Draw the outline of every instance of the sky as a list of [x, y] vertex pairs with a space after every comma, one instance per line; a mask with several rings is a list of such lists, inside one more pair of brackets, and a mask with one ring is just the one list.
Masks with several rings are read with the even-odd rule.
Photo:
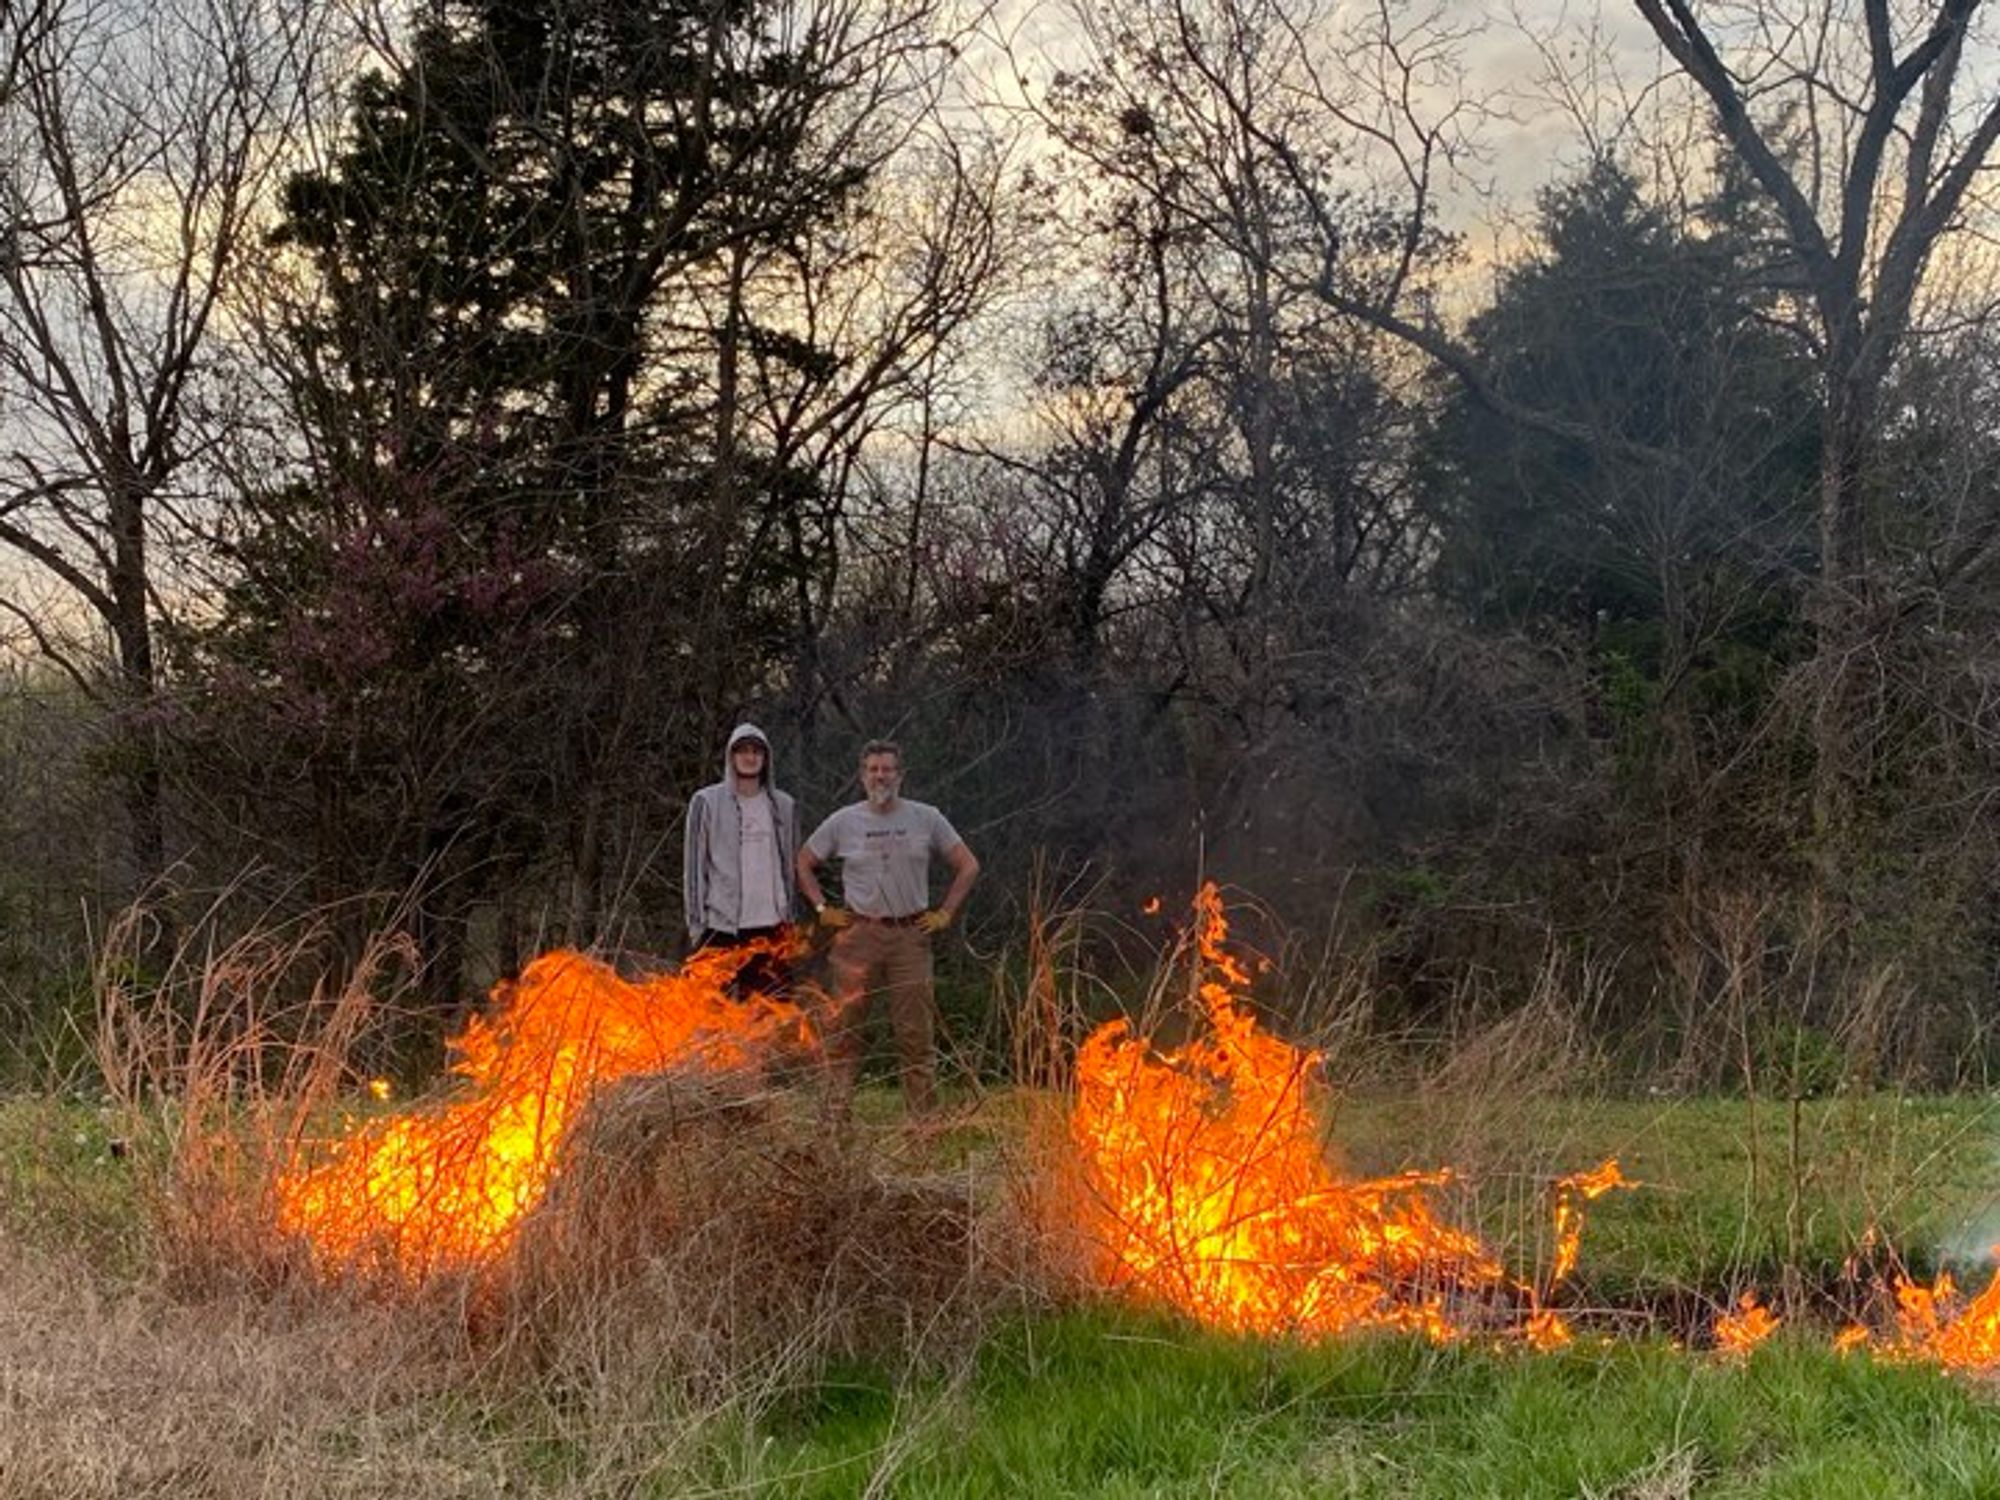
[[[1422, 28], [1449, 35], [1456, 66], [1418, 106], [1434, 116], [1456, 97], [1474, 106], [1465, 115], [1473, 146], [1456, 170], [1440, 175], [1433, 192], [1434, 220], [1461, 238], [1464, 255], [1441, 289], [1447, 316], [1465, 315], [1489, 300], [1497, 268], [1517, 259], [1529, 243], [1538, 190], [1575, 175], [1591, 156], [1592, 146], [1683, 139], [1705, 130], [1709, 111], [1695, 103], [1632, 0], [1380, 0], [1398, 29]], [[973, 75], [1005, 106], [1040, 94], [1053, 73], [1084, 62], [1078, 15], [1116, 17], [1119, 0], [997, 0], [989, 29], [1006, 41], [1006, 57], [972, 62]], [[1341, 23], [1366, 25], [1378, 15], [1378, 0], [1264, 0], [1292, 12], [1315, 7]]]
[[[1584, 156], [1586, 134], [1575, 115], [1587, 113], [1600, 133], [1615, 131], [1625, 101], [1645, 97], [1667, 70], [1658, 41], [1628, 0], [1386, 0], [1399, 27], [1429, 19], [1440, 29], [1459, 35], [1465, 93], [1491, 112], [1480, 129], [1487, 159], [1479, 168], [1502, 200], [1522, 200]], [[1014, 61], [1037, 82], [1077, 56], [1075, 11], [1083, 4], [1115, 5], [1116, 0], [1001, 0], [992, 28], [1010, 40]], [[1323, 8], [1365, 20], [1374, 11], [1373, 0], [1319, 0]], [[997, 75], [992, 82], [998, 97], [1018, 96], [1019, 90]]]

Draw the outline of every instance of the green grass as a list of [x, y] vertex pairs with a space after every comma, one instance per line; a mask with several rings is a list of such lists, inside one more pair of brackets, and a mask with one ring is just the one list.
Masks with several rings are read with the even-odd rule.
[[1914, 1273], [1925, 1275], [1948, 1258], [1981, 1265], [2000, 1230], [2000, 1101], [1981, 1096], [1923, 1097], [1872, 1094], [1800, 1103], [1796, 1116], [1785, 1101], [1544, 1099], [1510, 1109], [1496, 1144], [1456, 1115], [1441, 1122], [1403, 1100], [1347, 1100], [1338, 1108], [1335, 1135], [1352, 1169], [1370, 1171], [1448, 1164], [1471, 1156], [1488, 1164], [1472, 1171], [1460, 1202], [1466, 1215], [1497, 1243], [1531, 1253], [1546, 1230], [1547, 1178], [1616, 1156], [1640, 1189], [1607, 1195], [1590, 1205], [1576, 1290], [1581, 1300], [1625, 1304], [1666, 1288], [1771, 1286], [1789, 1262], [1809, 1287], [1833, 1290], [1847, 1271], [1879, 1272], [1894, 1254]]
[[0, 1096], [0, 1230], [31, 1249], [82, 1251], [108, 1269], [131, 1271], [142, 1240], [135, 1181], [112, 1115], [84, 1101], [35, 1095]]
[[1438, 1497], [1628, 1495], [1856, 1497], [2000, 1495], [2000, 1411], [1980, 1389], [1929, 1370], [1883, 1367], [1807, 1345], [1775, 1344], [1738, 1366], [1680, 1352], [1657, 1340], [1582, 1346], [1553, 1357], [1484, 1348], [1434, 1348], [1408, 1339], [1372, 1338], [1301, 1347], [1227, 1339], [1128, 1314], [1092, 1312], [1012, 1325], [990, 1339], [969, 1382], [901, 1388], [848, 1371], [765, 1420], [758, 1442], [730, 1441], [709, 1480], [716, 1488], [810, 1500], [870, 1492], [910, 1497], [1069, 1496], [1108, 1500], [1154, 1495]]
[[[910, 1496], [1537, 1496], [2000, 1496], [2000, 1408], [1984, 1383], [1830, 1352], [1827, 1325], [1790, 1328], [1742, 1365], [1676, 1347], [1665, 1333], [1580, 1344], [1554, 1357], [1480, 1344], [1445, 1349], [1383, 1336], [1306, 1347], [1224, 1338], [1139, 1313], [1099, 1310], [1018, 1323], [988, 1341], [969, 1379], [908, 1385], [862, 1370], [844, 1370], [723, 1444], [705, 1482], [717, 1489], [810, 1499], [863, 1492]], [[1974, 1255], [1995, 1212], [1997, 1104], [1989, 1099], [1873, 1096], [1801, 1102], [1545, 1098], [1511, 1106], [1496, 1127], [1456, 1100], [1343, 1099], [1332, 1135], [1351, 1170], [1373, 1172], [1472, 1160], [1457, 1205], [1522, 1266], [1546, 1249], [1549, 1177], [1615, 1156], [1644, 1186], [1593, 1203], [1570, 1305], [1659, 1305], [1673, 1289], [1693, 1289], [1701, 1323], [1745, 1285], [1774, 1296], [1788, 1261], [1810, 1290], [1862, 1294], [1891, 1257], [1924, 1274], [1951, 1248]]]

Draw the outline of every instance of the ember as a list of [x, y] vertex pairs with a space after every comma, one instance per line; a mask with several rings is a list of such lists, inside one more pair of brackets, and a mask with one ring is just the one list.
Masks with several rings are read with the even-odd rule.
[[1523, 1327], [1523, 1337], [1530, 1346], [1542, 1352], [1549, 1352], [1566, 1347], [1573, 1342], [1573, 1335], [1565, 1320], [1558, 1314], [1548, 1309], [1538, 1309], [1530, 1315]]
[[1780, 1320], [1761, 1305], [1755, 1292], [1744, 1292], [1739, 1300], [1736, 1311], [1723, 1313], [1717, 1317], [1714, 1327], [1714, 1337], [1717, 1350], [1729, 1358], [1743, 1358], [1764, 1342], [1776, 1331]]
[[[1410, 1328], [1442, 1340], [1462, 1332], [1457, 1305], [1496, 1292], [1525, 1294], [1532, 1316], [1524, 1334], [1540, 1347], [1555, 1347], [1569, 1338], [1561, 1320], [1508, 1278], [1497, 1258], [1475, 1235], [1440, 1221], [1428, 1193], [1451, 1179], [1449, 1171], [1411, 1172], [1383, 1179], [1346, 1180], [1331, 1172], [1323, 1152], [1312, 1082], [1319, 1056], [1265, 1033], [1238, 1003], [1249, 976], [1223, 945], [1228, 931], [1218, 892], [1208, 884], [1196, 898], [1201, 1001], [1207, 1032], [1175, 1049], [1159, 1051], [1118, 1020], [1097, 1030], [1079, 1052], [1069, 1135], [1078, 1162], [1069, 1210], [1092, 1248], [1100, 1282], [1165, 1302], [1210, 1325], [1235, 1331], [1324, 1335], [1365, 1327]], [[1573, 1264], [1582, 1203], [1625, 1181], [1609, 1161], [1596, 1171], [1563, 1180], [1557, 1193], [1558, 1276]]]
[[756, 951], [755, 947], [697, 953], [681, 970], [628, 983], [606, 965], [570, 951], [549, 952], [494, 992], [490, 1009], [449, 1042], [465, 1092], [446, 1104], [363, 1122], [326, 1148], [298, 1150], [276, 1185], [280, 1228], [307, 1241], [322, 1269], [388, 1269], [411, 1279], [449, 1268], [479, 1265], [507, 1251], [522, 1220], [547, 1192], [565, 1129], [600, 1085], [619, 1078], [674, 1069], [720, 1076], [750, 1070], [785, 1040], [808, 1041], [808, 1021], [795, 1006], [765, 997], [733, 1001], [724, 988]]

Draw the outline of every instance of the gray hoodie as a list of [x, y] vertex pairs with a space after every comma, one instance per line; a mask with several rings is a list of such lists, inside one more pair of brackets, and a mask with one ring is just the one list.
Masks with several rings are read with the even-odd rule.
[[709, 913], [740, 913], [741, 811], [734, 790], [733, 749], [742, 739], [755, 738], [766, 746], [763, 786], [772, 803], [778, 874], [786, 895], [780, 911], [788, 920], [791, 914], [794, 864], [798, 843], [798, 817], [794, 799], [775, 785], [774, 759], [768, 738], [756, 724], [745, 722], [733, 729], [724, 750], [721, 780], [697, 791], [688, 803], [684, 845], [684, 908], [691, 941], [698, 944], [709, 930]]

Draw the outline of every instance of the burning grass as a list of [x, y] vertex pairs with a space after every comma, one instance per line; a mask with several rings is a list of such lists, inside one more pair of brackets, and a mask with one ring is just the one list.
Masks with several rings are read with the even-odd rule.
[[1417, 1170], [1375, 1179], [1344, 1177], [1329, 1164], [1317, 1078], [1321, 1058], [1260, 1028], [1243, 1004], [1251, 977], [1229, 948], [1220, 893], [1210, 884], [1196, 898], [1195, 969], [1201, 1028], [1177, 1048], [1159, 1049], [1117, 1020], [1096, 1031], [1079, 1050], [1066, 1141], [1044, 1199], [1058, 1239], [1071, 1238], [1091, 1280], [1175, 1307], [1205, 1325], [1229, 1331], [1321, 1337], [1374, 1328], [1414, 1330], [1441, 1341], [1502, 1318], [1540, 1346], [1558, 1346], [1568, 1331], [1542, 1301], [1575, 1265], [1585, 1202], [1626, 1183], [1614, 1161], [1554, 1184], [1555, 1256], [1545, 1283], [1514, 1280], [1480, 1237], [1440, 1218], [1431, 1194], [1451, 1181], [1450, 1169]]
[[986, 1329], [976, 1361], [943, 1363], [919, 1374], [868, 1360], [813, 1371], [751, 1367], [731, 1391], [700, 1399], [662, 1375], [673, 1328], [630, 1324], [611, 1303], [593, 1330], [571, 1327], [572, 1358], [536, 1373], [473, 1357], [409, 1305], [344, 1299], [223, 1297], [195, 1304], [150, 1293], [101, 1293], [73, 1266], [0, 1253], [0, 1490], [27, 1500], [448, 1497], [751, 1494], [814, 1500], [856, 1495], [1172, 1494], [1384, 1496], [1793, 1494], [1820, 1497], [1988, 1493], [2000, 1477], [2000, 1411], [1977, 1387], [1930, 1370], [1849, 1359], [1780, 1337], [1737, 1364], [1686, 1357], [1659, 1339], [1580, 1344], [1556, 1356], [1381, 1336], [1302, 1343], [1230, 1337], [1112, 1307], [1009, 1319]]
[[310, 957], [309, 945], [231, 951], [143, 1000], [114, 985], [107, 994], [103, 1052], [120, 1114], [143, 1139], [128, 1164], [164, 1284], [181, 1295], [309, 1295], [408, 1308], [458, 1328], [467, 1353], [567, 1385], [608, 1367], [652, 1370], [653, 1382], [713, 1400], [746, 1378], [797, 1379], [842, 1355], [909, 1363], [967, 1345], [993, 1285], [971, 1184], [898, 1166], [869, 1134], [831, 1137], [806, 1094], [767, 1087], [766, 1068], [810, 1055], [811, 1019], [797, 1004], [728, 990], [751, 950], [700, 954], [679, 970], [631, 980], [578, 953], [548, 953], [506, 984], [453, 1040], [450, 1083], [430, 1099], [383, 1101], [356, 1065], [398, 981], [389, 946], [351, 971], [348, 985], [279, 1011], [271, 998]]
[[630, 980], [577, 953], [549, 953], [495, 992], [490, 1009], [453, 1040], [455, 1088], [439, 1101], [357, 1122], [332, 1140], [297, 1142], [275, 1176], [276, 1232], [306, 1247], [317, 1274], [408, 1295], [435, 1284], [460, 1288], [484, 1337], [541, 1368], [604, 1355], [604, 1328], [674, 1329], [679, 1379], [723, 1385], [749, 1365], [810, 1368], [840, 1354], [904, 1360], [976, 1323], [985, 1281], [969, 1185], [886, 1170], [880, 1156], [827, 1131], [808, 1100], [765, 1087], [765, 1069], [790, 1055], [811, 1055], [811, 1017], [791, 1002], [727, 992], [751, 950], [703, 952], [676, 971]]
[[[934, 1336], [920, 1362], [874, 1353], [839, 1359], [832, 1302], [766, 1324], [756, 1358], [709, 1343], [700, 1283], [640, 1270], [621, 1252], [561, 1306], [523, 1312], [515, 1344], [475, 1339], [441, 1283], [422, 1298], [359, 1297], [300, 1278], [279, 1291], [214, 1289], [201, 1298], [113, 1280], [43, 1248], [9, 1253], [0, 1229], [0, 1468], [9, 1496], [441, 1496], [749, 1493], [803, 1497], [885, 1494], [1164, 1493], [1404, 1495], [1790, 1493], [1819, 1497], [1975, 1493], [2000, 1481], [2000, 1413], [1975, 1385], [1927, 1369], [1832, 1355], [1814, 1336], [1783, 1332], [1738, 1364], [1687, 1355], [1656, 1334], [1604, 1343], [1588, 1333], [1553, 1357], [1471, 1340], [1444, 1346], [1378, 1334], [1309, 1342], [1203, 1333], [1182, 1320], [1103, 1304], [973, 1321], [954, 1310], [964, 1342]], [[709, 1135], [822, 1147], [809, 1118], [787, 1117], [774, 1101], [638, 1098], [656, 1086], [638, 1079], [607, 1093], [605, 1156], [622, 1135], [640, 1151], [664, 1114], [690, 1146]], [[845, 1170], [889, 1183], [930, 1179], [901, 1160], [918, 1148], [897, 1130], [858, 1140]], [[0, 1105], [0, 1144], [42, 1140], [52, 1108]], [[1403, 1148], [1396, 1121], [1356, 1115], [1369, 1154]], [[1656, 1239], [1644, 1258], [1669, 1278], [1690, 1265], [1675, 1239]], [[1015, 1110], [988, 1108], [962, 1125], [1013, 1139]], [[74, 1168], [120, 1178], [131, 1165], [94, 1151]], [[1677, 1187], [1726, 1197], [1741, 1184], [1727, 1175]], [[1644, 1193], [1603, 1199], [1597, 1217], [1629, 1215]], [[729, 1167], [694, 1193], [724, 1192]], [[690, 1274], [718, 1244], [679, 1262]], [[1614, 1110], [1599, 1131], [1628, 1128]]]
[[385, 944], [336, 992], [298, 981], [318, 952], [308, 934], [214, 952], [142, 996], [110, 968], [101, 1048], [112, 1096], [66, 1158], [80, 1184], [109, 1185], [139, 1248], [135, 1263], [81, 1244], [55, 1270], [65, 1198], [35, 1135], [69, 1128], [76, 1110], [0, 1108], [0, 1124], [26, 1126], [18, 1156], [0, 1132], [0, 1182], [33, 1185], [32, 1204], [0, 1202], [0, 1485], [10, 1495], [316, 1495], [682, 1492], [727, 1429], [846, 1357], [902, 1369], [961, 1357], [978, 1341], [988, 1287], [969, 1183], [906, 1169], [871, 1131], [834, 1141], [804, 1102], [765, 1088], [760, 1067], [797, 1038], [802, 1013], [773, 1001], [724, 997], [734, 964], [707, 961], [637, 984], [570, 954], [545, 957], [458, 1038], [454, 1086], [410, 1105], [372, 1097], [357, 1066], [405, 979]]
[[[1250, 975], [1230, 949], [1219, 893], [1202, 890], [1189, 940], [1193, 1031], [1179, 1046], [1158, 1047], [1119, 1021], [1096, 1030], [1076, 1052], [1061, 1124], [1013, 1163], [1013, 1193], [884, 1174], [831, 1142], [762, 1076], [784, 1047], [810, 1055], [811, 1015], [786, 1001], [726, 993], [747, 952], [700, 954], [680, 971], [631, 980], [580, 954], [556, 952], [535, 961], [452, 1041], [454, 1086], [438, 1098], [325, 1127], [332, 1088], [347, 1079], [377, 981], [396, 967], [394, 945], [368, 950], [341, 994], [306, 1002], [318, 1032], [263, 1010], [297, 951], [250, 943], [209, 958], [185, 994], [157, 993], [148, 1013], [110, 989], [104, 1031], [106, 1071], [130, 1106], [163, 1099], [153, 1212], [169, 1264], [195, 1285], [248, 1274], [270, 1285], [305, 1272], [403, 1295], [436, 1280], [477, 1309], [477, 1319], [532, 1344], [564, 1321], [567, 1287], [587, 1302], [650, 1290], [696, 1327], [775, 1347], [771, 1328], [816, 1327], [815, 1348], [858, 1350], [860, 1327], [930, 1327], [974, 1280], [1048, 1278], [1162, 1303], [1222, 1331], [1321, 1337], [1369, 1328], [1416, 1329], [1437, 1340], [1498, 1331], [1553, 1349], [1572, 1337], [1556, 1301], [1579, 1262], [1586, 1205], [1628, 1182], [1617, 1163], [1542, 1177], [1533, 1194], [1546, 1230], [1498, 1243], [1443, 1210], [1446, 1188], [1465, 1204], [1453, 1166], [1348, 1175], [1333, 1165], [1321, 1056], [1264, 1030], [1245, 1007]], [[1893, 1350], [1950, 1349], [1952, 1364], [1976, 1364], [1951, 1287], [1922, 1289], [1903, 1276]], [[1742, 1281], [1700, 1321], [1702, 1338], [1746, 1339], [1729, 1307]], [[1001, 1279], [986, 1246], [1029, 1224], [1038, 1232]], [[770, 1290], [808, 1285], [839, 1293], [813, 1306]], [[1518, 1272], [1495, 1243], [1540, 1247]], [[1917, 1303], [1930, 1310], [1932, 1335], [1912, 1332]], [[1529, 1008], [1560, 1018], [1552, 987]], [[1798, 1282], [1786, 1280], [1786, 1312], [1799, 1311]], [[994, 1211], [1016, 1201], [1030, 1206], [1019, 1220]], [[869, 1309], [843, 1323], [826, 1306]]]
[[[162, 1276], [118, 1293], [98, 1277], [69, 1288], [83, 1345], [16, 1318], [7, 1411], [44, 1415], [65, 1386], [140, 1407], [133, 1445], [86, 1423], [39, 1455], [17, 1423], [0, 1438], [0, 1473], [38, 1476], [24, 1493], [429, 1493], [681, 1491], [712, 1484], [851, 1494], [857, 1473], [978, 1491], [980, 1471], [1034, 1487], [1105, 1443], [1107, 1482], [1174, 1483], [1240, 1470], [1249, 1489], [1367, 1487], [1300, 1433], [1267, 1445], [1339, 1370], [1398, 1369], [1396, 1394], [1470, 1417], [1486, 1399], [1565, 1406], [1590, 1379], [1707, 1392], [1783, 1365], [1809, 1385], [1898, 1380], [1905, 1362], [1991, 1369], [1992, 1296], [1904, 1279], [1898, 1309], [1873, 1308], [1874, 1360], [1808, 1356], [1796, 1310], [1698, 1290], [1670, 1331], [1738, 1354], [1729, 1368], [1602, 1342], [1633, 1314], [1556, 1294], [1574, 1264], [1578, 1289], [1606, 1288], [1594, 1216], [1619, 1262], [1685, 1290], [1693, 1203], [1762, 1204], [1754, 1230], [1798, 1251], [1803, 1172], [1772, 1199], [1770, 1161], [1804, 1161], [1811, 1118], [1794, 1108], [1789, 1151], [1749, 1144], [1750, 1183], [1699, 1180], [1744, 1159], [1700, 1146], [1664, 1154], [1612, 1110], [1595, 1132], [1565, 1123], [1554, 1144], [1524, 1138], [1536, 1111], [1512, 1109], [1507, 1144], [1536, 1167], [1508, 1180], [1417, 1166], [1348, 1174], [1335, 1166], [1319, 1059], [1261, 1028], [1242, 1001], [1248, 974], [1223, 943], [1219, 901], [1206, 892], [1192, 960], [1194, 1030], [1167, 1046], [1116, 1023], [1083, 1043], [1055, 1117], [1022, 1148], [1009, 1123], [973, 1171], [939, 1172], [939, 1141], [895, 1129], [829, 1139], [804, 1093], [766, 1088], [761, 1063], [801, 1038], [806, 1017], [784, 1005], [726, 1001], [719, 968], [633, 984], [574, 955], [552, 955], [520, 977], [459, 1040], [453, 1091], [410, 1106], [369, 1102], [355, 1060], [400, 960], [383, 944], [346, 989], [275, 1009], [290, 959], [276, 946], [224, 950], [151, 1006], [109, 987], [104, 1051], [128, 1152], [88, 1166], [132, 1185]], [[1174, 1391], [1131, 1394], [1171, 1415], [1157, 1434], [1124, 1433], [1105, 1392], [1040, 1387], [1037, 1340], [1109, 1342], [1077, 1378], [1116, 1389], [1129, 1380], [1116, 1349], [1162, 1349]], [[1344, 1143], [1358, 1160], [1411, 1159], [1428, 1109], [1422, 1089], [1387, 1111], [1340, 1099]], [[1051, 1269], [1092, 1292], [1169, 1307], [1223, 1338], [1103, 1312], [1052, 1312], [1045, 1291]], [[1171, 1448], [1219, 1402], [1239, 1402], [1244, 1453], [1129, 1463], [1135, 1444]], [[203, 1325], [243, 1355], [200, 1366], [194, 1404], [168, 1416], [174, 1359]], [[1682, 1450], [1639, 1451], [1607, 1465], [1556, 1454], [1567, 1488], [1686, 1464]], [[9, 1273], [30, 1283], [23, 1307], [62, 1305], [63, 1280], [38, 1278], [19, 1247], [48, 1226], [9, 1207]], [[162, 1349], [126, 1391], [100, 1352], [156, 1326]], [[887, 1393], [887, 1409], [840, 1416], [825, 1404], [830, 1370]], [[1970, 1102], [1944, 1145], [1916, 1147], [1926, 1165], [1953, 1151], [1986, 1167]], [[1291, 1395], [1235, 1380], [1243, 1349], [1263, 1371], [1315, 1370]], [[1371, 1398], [1349, 1393], [1324, 1410], [1320, 1427], [1367, 1433]], [[1562, 1174], [1624, 1140], [1644, 1189], [1625, 1195], [1615, 1166]], [[1760, 1450], [1720, 1425], [1693, 1476]], [[441, 1422], [481, 1456], [454, 1475], [443, 1444], [406, 1438]], [[1420, 1359], [1378, 1333], [1413, 1328], [1457, 1351]], [[1719, 1106], [1650, 1110], [1650, 1129], [1705, 1122]], [[206, 1411], [223, 1401], [283, 1429], [274, 1439]], [[253, 1347], [315, 1376], [281, 1392]], [[337, 1372], [382, 1359], [404, 1384], [374, 1372], [343, 1396]], [[1480, 1186], [1511, 1180], [1505, 1214], [1480, 1214]], [[1038, 1309], [996, 1338], [992, 1318], [1002, 1303]], [[342, 1458], [402, 1433], [380, 1468]]]
[[275, 1180], [278, 1228], [307, 1242], [321, 1268], [343, 1274], [387, 1272], [411, 1280], [480, 1267], [506, 1256], [521, 1225], [548, 1193], [571, 1126], [602, 1088], [623, 1079], [675, 1068], [688, 1078], [728, 1079], [745, 1088], [781, 1041], [810, 1046], [810, 1023], [796, 1006], [761, 995], [735, 1001], [725, 991], [753, 949], [697, 953], [680, 971], [627, 981], [604, 963], [567, 950], [545, 954], [496, 990], [490, 1007], [450, 1041], [459, 1092], [424, 1110], [401, 1111], [358, 1125], [329, 1143], [301, 1142]]

